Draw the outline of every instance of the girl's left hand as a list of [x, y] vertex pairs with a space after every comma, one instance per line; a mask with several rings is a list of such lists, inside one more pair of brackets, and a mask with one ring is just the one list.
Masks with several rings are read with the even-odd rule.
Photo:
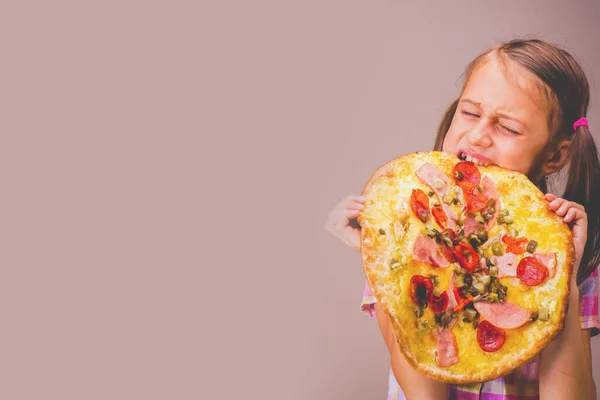
[[587, 233], [588, 223], [587, 214], [583, 206], [577, 203], [566, 200], [562, 198], [559, 198], [552, 194], [546, 194], [544, 197], [550, 202], [549, 205], [550, 209], [563, 218], [570, 228], [573, 236], [575, 251], [575, 261], [573, 273], [573, 277], [576, 278], [579, 266], [583, 253], [587, 239]]

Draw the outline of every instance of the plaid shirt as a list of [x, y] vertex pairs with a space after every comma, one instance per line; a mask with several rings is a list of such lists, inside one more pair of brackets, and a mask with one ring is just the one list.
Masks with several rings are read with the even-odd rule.
[[[540, 356], [538, 355], [534, 360], [522, 366], [510, 374], [492, 381], [465, 385], [450, 385], [450, 399], [461, 400], [528, 400], [539, 399], [539, 378]], [[598, 268], [596, 268], [590, 276], [579, 286], [581, 299], [580, 319], [581, 329], [592, 329], [592, 337], [599, 333], [600, 325], [598, 311]], [[373, 317], [375, 316], [374, 307], [376, 300], [367, 283], [365, 281], [361, 310]], [[404, 395], [391, 370], [390, 369], [389, 380], [388, 400], [401, 400], [405, 399]]]

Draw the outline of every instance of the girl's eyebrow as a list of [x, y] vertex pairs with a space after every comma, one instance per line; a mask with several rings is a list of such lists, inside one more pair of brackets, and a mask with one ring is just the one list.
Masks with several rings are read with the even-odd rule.
[[[521, 120], [512, 115], [509, 115], [511, 114], [500, 111], [496, 111], [493, 113], [498, 116], [524, 125]], [[460, 103], [468, 103], [480, 108], [481, 108], [481, 103], [468, 98], [463, 98], [465, 99], [461, 99]]]

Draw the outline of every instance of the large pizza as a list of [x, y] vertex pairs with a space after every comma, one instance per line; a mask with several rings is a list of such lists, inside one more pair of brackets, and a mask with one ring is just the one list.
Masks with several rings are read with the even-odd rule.
[[480, 166], [445, 152], [419, 152], [396, 158], [377, 169], [364, 188], [365, 206], [359, 217], [361, 228], [361, 253], [365, 274], [375, 297], [391, 318], [398, 344], [404, 356], [415, 369], [437, 380], [452, 383], [482, 382], [505, 375], [536, 356], [563, 328], [574, 254], [571, 232], [563, 220], [549, 209], [541, 191], [524, 175], [494, 166]]

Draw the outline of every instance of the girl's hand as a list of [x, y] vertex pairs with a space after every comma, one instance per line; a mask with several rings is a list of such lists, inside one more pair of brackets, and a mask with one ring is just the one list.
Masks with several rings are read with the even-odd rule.
[[330, 232], [352, 248], [356, 250], [360, 250], [360, 226], [356, 220], [364, 206], [366, 199], [360, 196], [349, 195], [340, 202], [334, 208], [329, 214], [328, 220], [325, 226], [326, 230]]
[[562, 217], [569, 226], [572, 232], [575, 250], [575, 261], [573, 275], [576, 278], [579, 266], [587, 239], [587, 233], [588, 223], [587, 214], [583, 206], [577, 203], [566, 200], [562, 198], [558, 198], [552, 194], [547, 194], [544, 196], [550, 203], [548, 207], [558, 215]]

